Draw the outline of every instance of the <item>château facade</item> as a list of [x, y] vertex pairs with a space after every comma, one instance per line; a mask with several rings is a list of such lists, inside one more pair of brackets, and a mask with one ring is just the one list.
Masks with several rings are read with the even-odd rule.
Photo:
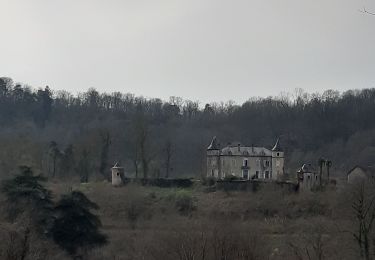
[[207, 177], [213, 177], [218, 179], [222, 179], [226, 177], [233, 176], [244, 179], [251, 180], [257, 179], [268, 180], [279, 180], [283, 178], [284, 174], [284, 153], [281, 148], [279, 142], [279, 138], [271, 150], [263, 147], [245, 146], [239, 143], [234, 143], [222, 148], [221, 148], [215, 136], [207, 149]]

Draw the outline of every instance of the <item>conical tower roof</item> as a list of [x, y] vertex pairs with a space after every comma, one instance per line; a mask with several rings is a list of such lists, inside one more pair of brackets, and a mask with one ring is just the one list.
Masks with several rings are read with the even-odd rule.
[[217, 140], [216, 136], [214, 136], [210, 144], [207, 149], [208, 150], [218, 150], [220, 149], [219, 144]]
[[115, 169], [119, 169], [124, 168], [120, 166], [119, 162], [116, 162], [114, 166], [111, 168]]
[[279, 138], [278, 138], [273, 148], [272, 147], [272, 151], [282, 151], [282, 147], [281, 149]]

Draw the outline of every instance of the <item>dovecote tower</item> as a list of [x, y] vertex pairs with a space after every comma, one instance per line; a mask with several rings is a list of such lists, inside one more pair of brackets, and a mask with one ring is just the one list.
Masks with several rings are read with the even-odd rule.
[[116, 163], [111, 169], [112, 175], [112, 185], [115, 186], [122, 186], [124, 182], [123, 183], [124, 176], [125, 178], [124, 172], [124, 168], [118, 165], [120, 164]]

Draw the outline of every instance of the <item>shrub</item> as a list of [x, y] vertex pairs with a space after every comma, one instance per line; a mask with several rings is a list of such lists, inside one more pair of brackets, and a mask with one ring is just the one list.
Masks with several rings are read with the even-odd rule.
[[234, 175], [227, 175], [229, 176], [225, 176], [224, 179], [226, 181], [230, 181], [238, 180], [242, 179]]
[[207, 186], [211, 186], [215, 185], [216, 181], [215, 178], [211, 177], [204, 177], [206, 178], [202, 178], [202, 185]]
[[[133, 184], [127, 186], [125, 193], [125, 197], [122, 201], [122, 205], [124, 210], [126, 219], [132, 229], [136, 228], [137, 224], [141, 218], [146, 219], [152, 219], [152, 210], [150, 206], [153, 204], [157, 197], [157, 194], [153, 190], [148, 193], [145, 193], [143, 188]], [[118, 214], [122, 214], [119, 211]]]
[[140, 183], [144, 186], [155, 186], [163, 188], [169, 188], [173, 187], [180, 188], [188, 188], [192, 186], [193, 184], [192, 180], [190, 179], [172, 179], [160, 178], [156, 178], [154, 179], [143, 179], [135, 180], [135, 182], [139, 182]]
[[132, 200], [127, 206], [126, 208], [127, 212], [126, 217], [130, 224], [133, 229], [135, 228], [138, 220], [140, 218], [144, 211], [144, 206], [143, 204], [144, 202], [140, 200]]
[[183, 190], [178, 190], [174, 195], [174, 199], [175, 207], [180, 214], [185, 215], [189, 215], [193, 212], [192, 211], [196, 209], [195, 203], [195, 199], [193, 197], [190, 192]]

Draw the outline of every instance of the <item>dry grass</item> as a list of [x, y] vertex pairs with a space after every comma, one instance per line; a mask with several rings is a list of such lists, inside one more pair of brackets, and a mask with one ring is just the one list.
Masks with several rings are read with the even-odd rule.
[[[245, 192], [216, 192], [206, 193], [199, 186], [184, 190], [178, 189], [165, 189], [153, 187], [145, 187], [133, 184], [118, 188], [114, 188], [108, 182], [99, 182], [81, 185], [72, 184], [49, 183], [48, 187], [54, 192], [56, 200], [61, 194], [74, 190], [79, 190], [83, 192], [100, 207], [97, 213], [100, 217], [103, 225], [102, 230], [109, 238], [109, 242], [106, 246], [93, 250], [90, 254], [89, 259], [182, 259], [186, 260], [193, 259], [299, 259], [291, 248], [291, 244], [304, 249], [304, 242], [313, 239], [307, 235], [315, 233], [311, 227], [317, 223], [324, 228], [324, 253], [327, 259], [352, 259], [343, 257], [343, 249], [338, 254], [337, 249], [338, 244], [333, 242], [344, 237], [335, 228], [336, 220], [332, 220], [332, 209], [336, 195], [328, 194], [292, 194], [279, 190], [270, 190], [264, 189], [257, 193]], [[195, 204], [188, 214], [183, 214], [176, 205], [180, 193], [191, 200]], [[64, 254], [53, 246], [57, 253], [55, 259], [64, 259]], [[341, 243], [345, 243], [351, 239], [346, 237]], [[300, 259], [307, 259], [306, 255]]]

